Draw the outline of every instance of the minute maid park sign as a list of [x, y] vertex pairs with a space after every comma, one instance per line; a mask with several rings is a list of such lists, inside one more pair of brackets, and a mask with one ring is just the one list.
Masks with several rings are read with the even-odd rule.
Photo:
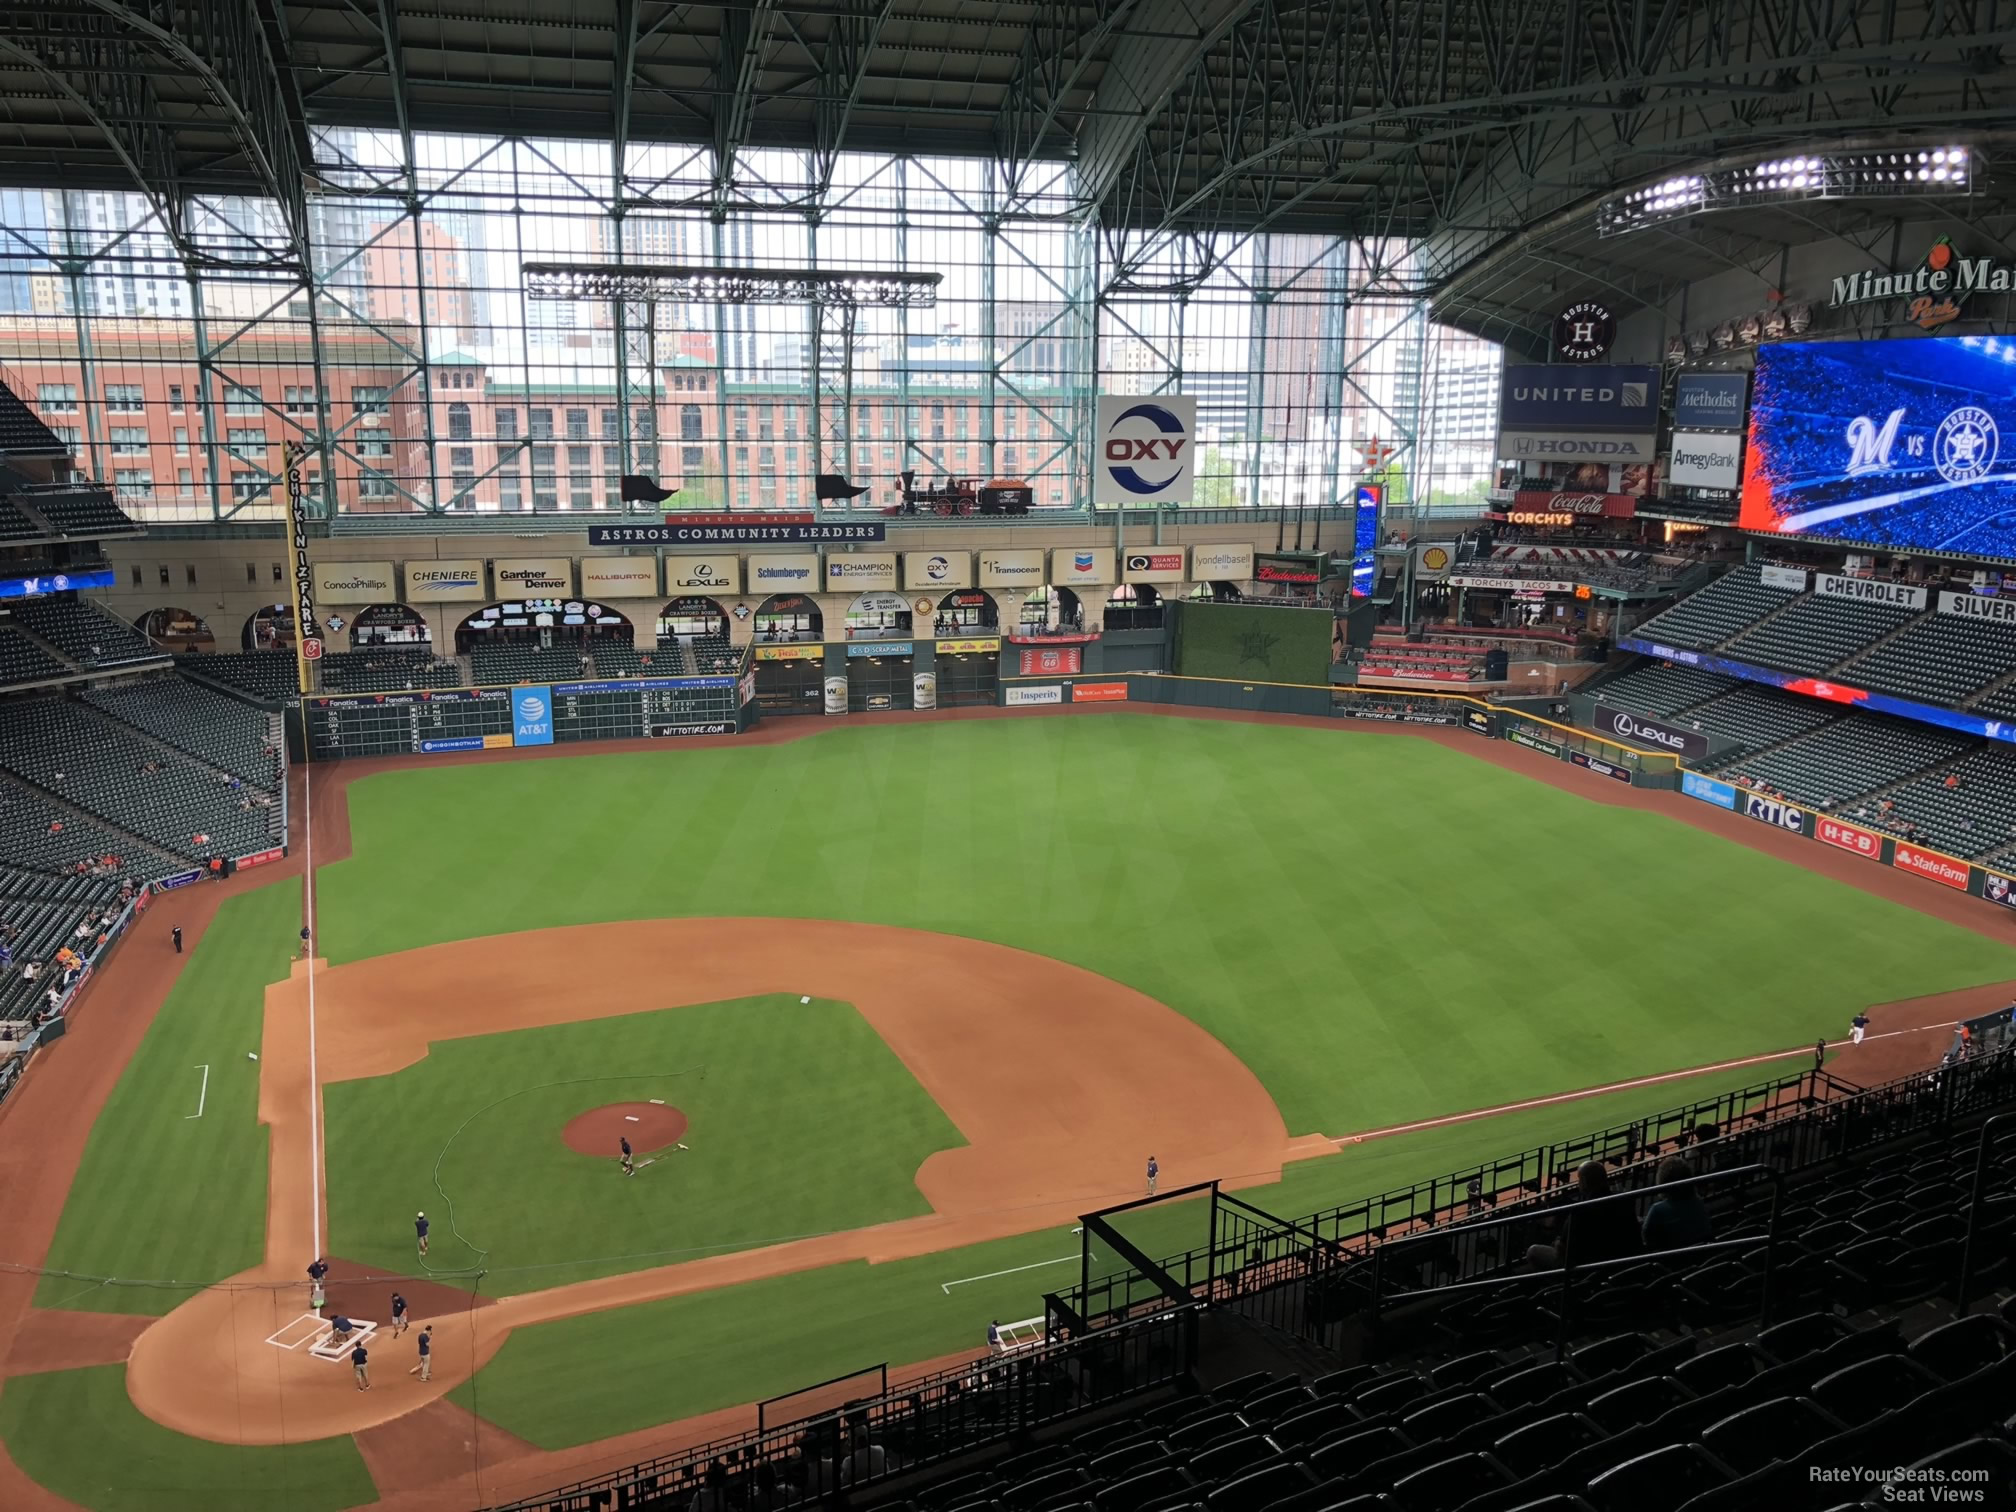
[[1903, 318], [1928, 330], [1958, 318], [1959, 301], [1974, 293], [1991, 294], [2016, 292], [2016, 265], [1989, 257], [1969, 258], [1959, 256], [1949, 240], [1941, 238], [1930, 247], [1921, 266], [1909, 271], [1881, 272], [1867, 269], [1832, 280], [1829, 305], [1838, 309], [1896, 298], [1909, 299]]

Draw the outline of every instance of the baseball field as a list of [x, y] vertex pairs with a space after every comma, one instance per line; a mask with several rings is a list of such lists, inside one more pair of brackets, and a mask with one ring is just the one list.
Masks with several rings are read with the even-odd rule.
[[[772, 737], [639, 751], [316, 772], [313, 804], [314, 966], [290, 959], [303, 911], [302, 840], [286, 873], [215, 888], [179, 962], [164, 938], [184, 895], [170, 894], [120, 949], [63, 1056], [125, 1014], [137, 1044], [93, 1121], [51, 1235], [18, 1231], [0, 1253], [38, 1276], [0, 1388], [1, 1504], [146, 1509], [468, 1505], [642, 1455], [680, 1424], [879, 1362], [910, 1366], [972, 1350], [991, 1319], [1026, 1319], [1076, 1274], [1075, 1214], [1138, 1195], [1152, 1153], [1166, 1189], [1221, 1178], [1275, 1213], [1297, 1214], [1772, 1075], [1771, 1055], [1839, 1036], [1865, 1006], [1879, 1034], [1929, 1033], [2016, 978], [2016, 953], [1942, 897], [1919, 906], [1804, 844], [1672, 795], [1643, 795], [1496, 742], [1125, 712], [776, 729]], [[373, 1323], [371, 1392], [300, 1345], [309, 1259], [335, 1265], [331, 1303]], [[6, 1157], [28, 1160], [61, 1079], [34, 1075], [6, 1108]], [[1134, 1221], [1135, 1241], [1167, 1253], [1203, 1240], [1200, 1203], [1172, 1203]], [[414, 1336], [384, 1329], [395, 1286], [435, 1330], [432, 1381], [414, 1379]]]

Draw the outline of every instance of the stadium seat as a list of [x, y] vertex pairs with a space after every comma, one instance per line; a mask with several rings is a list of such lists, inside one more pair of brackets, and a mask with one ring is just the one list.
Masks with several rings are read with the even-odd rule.
[[1309, 1463], [1316, 1472], [1326, 1478], [1352, 1479], [1362, 1474], [1372, 1465], [1390, 1459], [1415, 1447], [1413, 1441], [1395, 1427], [1372, 1428], [1325, 1444], [1310, 1453]]
[[1291, 1498], [1311, 1488], [1316, 1482], [1307, 1469], [1298, 1464], [1284, 1463], [1254, 1471], [1220, 1486], [1205, 1497], [1204, 1502], [1211, 1512], [1243, 1512], [1247, 1509], [1258, 1509], [1277, 1501]]
[[1485, 1493], [1501, 1489], [1513, 1483], [1511, 1473], [1490, 1454], [1478, 1452], [1443, 1460], [1397, 1480], [1392, 1489], [1402, 1506], [1422, 1512], [1448, 1512]]
[[1817, 1405], [1850, 1427], [1871, 1421], [1894, 1404], [1905, 1402], [1940, 1385], [1940, 1378], [1902, 1354], [1870, 1358], [1836, 1371], [1814, 1382], [1809, 1395]]
[[1801, 1454], [1813, 1445], [1842, 1430], [1844, 1425], [1806, 1398], [1780, 1397], [1754, 1405], [1708, 1426], [1701, 1433], [1699, 1443], [1739, 1474], [1749, 1474], [1775, 1462]]
[[1950, 1383], [2004, 1359], [2011, 1349], [2011, 1333], [1998, 1317], [1983, 1314], [1958, 1319], [1926, 1333], [1914, 1342], [1907, 1351], [1910, 1360]]
[[1850, 1325], [1835, 1314], [1816, 1311], [1778, 1323], [1762, 1330], [1755, 1339], [1754, 1344], [1776, 1365], [1802, 1357], [1830, 1344], [1852, 1331]]
[[1762, 1358], [1749, 1343], [1735, 1343], [1703, 1353], [1673, 1368], [1672, 1377], [1691, 1390], [1703, 1394], [1749, 1380], [1762, 1369]]
[[1617, 1388], [1591, 1400], [1585, 1408], [1589, 1417], [1608, 1432], [1614, 1433], [1648, 1423], [1674, 1407], [1694, 1399], [1695, 1395], [1671, 1376], [1649, 1378]]
[[1559, 1463], [1570, 1454], [1609, 1437], [1606, 1431], [1584, 1412], [1565, 1412], [1525, 1425], [1497, 1440], [1493, 1447], [1494, 1456], [1515, 1475], [1531, 1475]]
[[1684, 1502], [1710, 1488], [1735, 1479], [1731, 1469], [1694, 1444], [1675, 1444], [1635, 1457], [1590, 1480], [1583, 1493], [1598, 1512], [1675, 1512]]
[[1173, 1467], [1165, 1467], [1109, 1484], [1097, 1493], [1094, 1501], [1100, 1512], [1137, 1512], [1151, 1502], [1182, 1493], [1195, 1493], [1195, 1484], [1185, 1472]]

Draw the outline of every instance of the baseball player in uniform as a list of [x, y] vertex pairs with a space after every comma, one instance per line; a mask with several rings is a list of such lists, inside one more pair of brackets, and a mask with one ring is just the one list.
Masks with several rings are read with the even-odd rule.
[[1148, 1197], [1156, 1195], [1159, 1178], [1159, 1163], [1152, 1153], [1148, 1159], [1146, 1173], [1146, 1189]]
[[1865, 1033], [1870, 1020], [1865, 1012], [1858, 1012], [1851, 1021], [1851, 1037], [1854, 1044], [1858, 1045], [1863, 1042]]

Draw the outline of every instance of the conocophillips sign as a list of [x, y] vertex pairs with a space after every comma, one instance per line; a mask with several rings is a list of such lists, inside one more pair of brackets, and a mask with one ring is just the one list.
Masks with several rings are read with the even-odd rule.
[[345, 605], [364, 605], [395, 602], [394, 571], [391, 562], [318, 562], [314, 569], [314, 596], [324, 604]]
[[1619, 709], [1599, 708], [1593, 720], [1595, 729], [1629, 743], [1651, 747], [1691, 759], [1698, 759], [1709, 754], [1709, 740], [1698, 732], [1675, 727]]

